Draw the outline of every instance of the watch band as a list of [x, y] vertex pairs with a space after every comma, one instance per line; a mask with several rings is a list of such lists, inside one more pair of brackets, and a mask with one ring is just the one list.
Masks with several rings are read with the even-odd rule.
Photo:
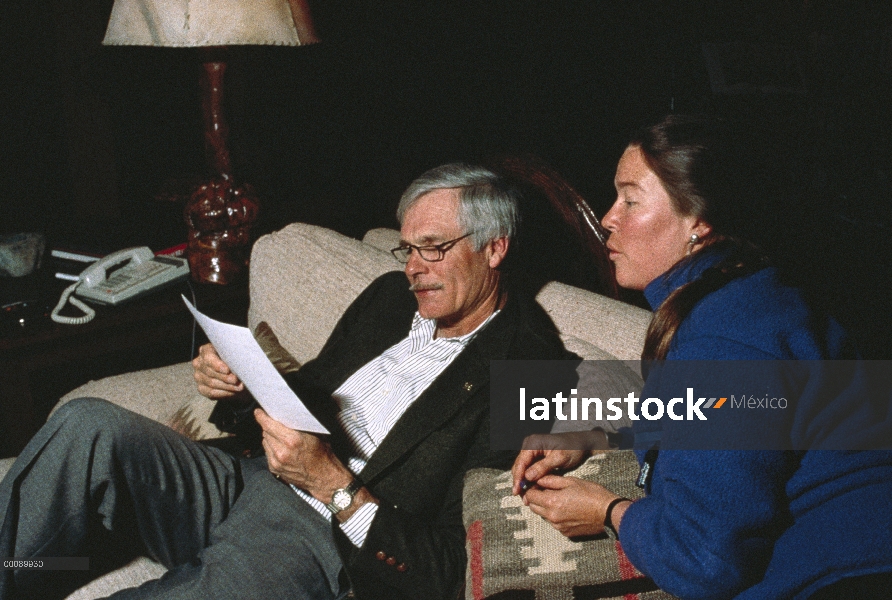
[[356, 494], [363, 486], [363, 482], [359, 478], [355, 477], [345, 488], [338, 489], [333, 493], [331, 502], [326, 505], [326, 508], [334, 515], [350, 507]]

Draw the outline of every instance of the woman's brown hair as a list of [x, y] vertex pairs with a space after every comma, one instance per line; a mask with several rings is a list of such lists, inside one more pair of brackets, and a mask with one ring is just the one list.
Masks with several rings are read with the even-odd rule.
[[649, 167], [656, 173], [667, 192], [677, 213], [683, 216], [696, 216], [711, 226], [711, 233], [703, 241], [706, 246], [720, 244], [727, 249], [725, 258], [702, 274], [700, 278], [677, 289], [657, 308], [647, 333], [642, 356], [643, 360], [661, 360], [666, 357], [678, 327], [701, 299], [735, 279], [763, 268], [768, 261], [757, 247], [740, 236], [738, 225], [747, 199], [745, 175], [738, 169], [746, 159], [735, 146], [732, 134], [722, 121], [705, 116], [670, 115], [657, 123], [639, 130], [631, 139], [629, 145], [640, 149]]

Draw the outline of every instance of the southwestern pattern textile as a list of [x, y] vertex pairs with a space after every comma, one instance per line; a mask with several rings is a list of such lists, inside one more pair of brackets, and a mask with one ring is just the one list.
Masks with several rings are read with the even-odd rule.
[[[637, 571], [625, 556], [619, 543], [605, 535], [576, 540], [568, 539], [523, 504], [521, 498], [511, 494], [511, 472], [477, 468], [466, 476], [464, 495], [464, 522], [467, 532], [468, 567], [466, 577], [466, 600], [579, 600], [615, 598], [629, 600], [661, 600], [675, 598], [658, 589], [654, 582]], [[613, 451], [595, 456], [568, 475], [595, 481], [620, 494], [635, 499], [643, 493], [634, 484], [639, 467], [632, 451]]]

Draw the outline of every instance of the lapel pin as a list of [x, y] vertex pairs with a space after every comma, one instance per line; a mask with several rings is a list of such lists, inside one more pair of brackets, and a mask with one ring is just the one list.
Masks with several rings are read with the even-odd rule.
[[472, 390], [473, 386], [474, 385], [470, 382], [466, 382], [463, 387], [464, 387], [465, 391], [471, 392], [470, 391]]

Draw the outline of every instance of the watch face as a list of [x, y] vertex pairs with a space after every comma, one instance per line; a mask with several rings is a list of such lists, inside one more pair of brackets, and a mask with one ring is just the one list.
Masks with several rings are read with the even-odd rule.
[[351, 505], [353, 497], [350, 493], [343, 489], [335, 492], [332, 499], [332, 504], [340, 510], [344, 510]]

